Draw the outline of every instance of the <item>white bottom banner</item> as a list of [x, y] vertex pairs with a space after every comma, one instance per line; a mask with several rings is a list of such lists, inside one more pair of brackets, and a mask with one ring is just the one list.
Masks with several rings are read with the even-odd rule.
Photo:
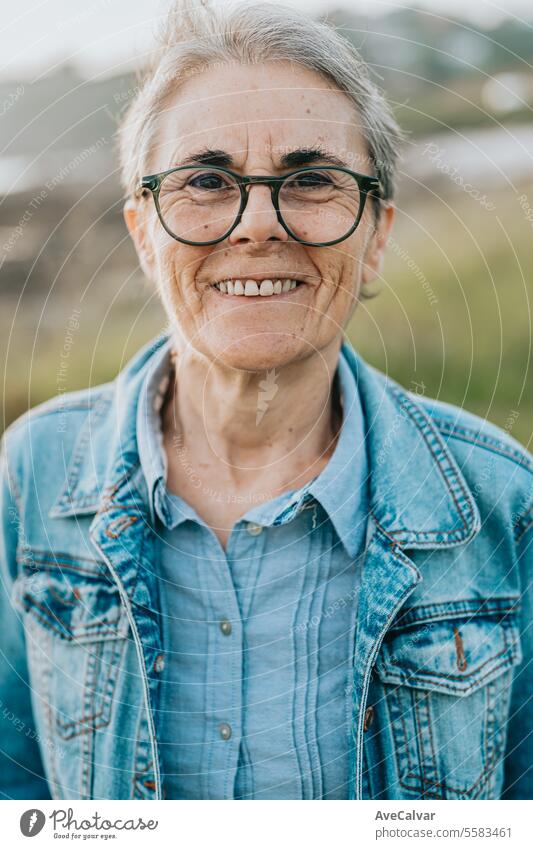
[[124, 847], [183, 846], [187, 849], [241, 849], [287, 849], [294, 846], [316, 849], [335, 847], [365, 849], [371, 844], [380, 847], [468, 847], [524, 847], [533, 845], [527, 813], [530, 803], [524, 801], [432, 802], [307, 802], [302, 809], [301, 803], [290, 801], [251, 801], [234, 804], [222, 801], [171, 801], [147, 802], [125, 801], [25, 801], [3, 801], [2, 847], [28, 846], [28, 841], [35, 838], [34, 849], [71, 843]]

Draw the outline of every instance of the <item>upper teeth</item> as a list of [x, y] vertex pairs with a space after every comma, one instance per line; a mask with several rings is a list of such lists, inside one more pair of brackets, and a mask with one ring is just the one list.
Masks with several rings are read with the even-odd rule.
[[278, 294], [292, 290], [297, 286], [298, 281], [294, 279], [265, 279], [261, 281], [236, 279], [238, 280], [226, 280], [213, 284], [220, 292], [231, 295], [260, 296], [265, 297]]

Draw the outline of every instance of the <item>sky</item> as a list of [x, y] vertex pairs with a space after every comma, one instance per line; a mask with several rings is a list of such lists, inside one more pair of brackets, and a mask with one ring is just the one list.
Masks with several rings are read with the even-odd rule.
[[[0, 23], [0, 79], [15, 79], [34, 80], [67, 60], [74, 61], [86, 75], [117, 73], [137, 65], [144, 51], [149, 51], [155, 16], [163, 14], [170, 0], [15, 0], [6, 0], [7, 14], [4, 8]], [[491, 27], [507, 15], [531, 20], [532, 0], [417, 0], [416, 5], [437, 14], [462, 16], [467, 21]], [[411, 3], [400, 0], [389, 2], [381, 0], [285, 0], [285, 4], [314, 13], [344, 6], [373, 17], [399, 7], [410, 7]]]

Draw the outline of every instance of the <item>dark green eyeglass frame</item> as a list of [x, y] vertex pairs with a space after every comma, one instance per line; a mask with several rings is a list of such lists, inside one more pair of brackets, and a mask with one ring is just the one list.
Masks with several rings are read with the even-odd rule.
[[[196, 246], [207, 246], [219, 243], [228, 237], [240, 222], [248, 200], [247, 187], [260, 184], [270, 186], [273, 205], [279, 222], [289, 236], [304, 245], [323, 247], [335, 245], [347, 239], [355, 230], [360, 222], [368, 195], [372, 193], [379, 198], [383, 198], [383, 188], [378, 178], [362, 174], [341, 166], [311, 166], [299, 168], [282, 176], [240, 175], [227, 168], [198, 163], [198, 167], [194, 165], [178, 166], [155, 174], [144, 176], [135, 193], [137, 197], [144, 195], [146, 191], [151, 191], [159, 219], [163, 227], [171, 237], [184, 244]], [[240, 189], [241, 197], [240, 207], [232, 226], [219, 238], [207, 241], [192, 241], [178, 236], [167, 227], [162, 214], [159, 202], [159, 192], [164, 178], [171, 173], [196, 167], [209, 169], [207, 170], [231, 176], [237, 183]], [[293, 233], [284, 220], [279, 208], [279, 192], [284, 181], [296, 174], [317, 171], [340, 171], [353, 177], [358, 185], [360, 193], [360, 203], [359, 210], [353, 225], [346, 234], [337, 239], [325, 242], [315, 242], [303, 240]]]

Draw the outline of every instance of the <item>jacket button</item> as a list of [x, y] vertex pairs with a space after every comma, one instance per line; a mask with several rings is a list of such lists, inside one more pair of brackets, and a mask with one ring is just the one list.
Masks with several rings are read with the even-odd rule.
[[371, 726], [373, 722], [374, 718], [374, 706], [369, 706], [365, 712], [364, 719], [364, 723], [363, 730], [366, 732]]
[[256, 536], [262, 533], [263, 527], [256, 523], [252, 522], [248, 522], [246, 528], [248, 533], [253, 536]]
[[164, 656], [161, 654], [156, 657], [156, 658], [154, 662], [153, 668], [156, 673], [160, 673], [164, 670], [165, 666], [165, 663]]
[[231, 635], [232, 631], [232, 625], [230, 621], [226, 619], [224, 619], [219, 623], [220, 629], [223, 635], [227, 636]]

